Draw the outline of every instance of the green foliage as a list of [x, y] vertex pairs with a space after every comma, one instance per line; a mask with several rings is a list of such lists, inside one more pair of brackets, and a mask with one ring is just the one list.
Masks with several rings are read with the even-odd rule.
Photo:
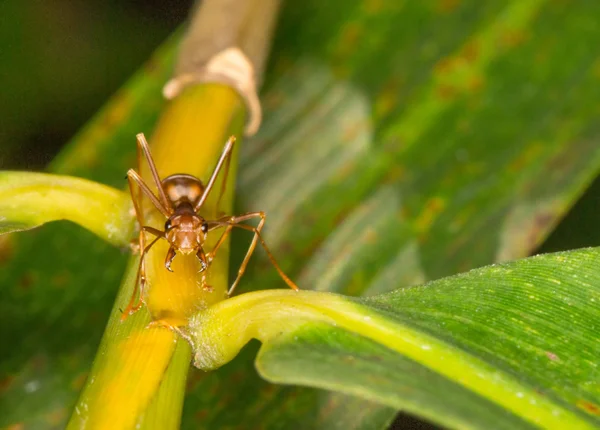
[[[266, 238], [284, 267], [302, 287], [358, 295], [389, 291], [494, 262], [524, 257], [533, 251], [599, 171], [600, 155], [597, 101], [600, 97], [597, 58], [599, 5], [593, 2], [570, 3], [545, 1], [433, 2], [328, 1], [287, 2], [276, 35], [264, 91], [265, 124], [241, 156], [238, 186], [238, 210], [265, 210], [268, 214]], [[439, 368], [340, 329], [319, 326], [276, 341], [259, 356], [259, 371], [272, 380], [337, 389], [369, 398], [371, 403], [313, 389], [273, 385], [258, 377], [254, 368], [256, 345], [245, 348], [233, 362], [214, 372], [191, 373], [182, 426], [188, 428], [295, 428], [385, 428], [399, 406], [448, 425], [490, 426], [484, 417], [504, 417], [506, 425], [525, 426], [529, 423], [502, 409], [495, 398], [465, 389], [458, 374], [449, 379]], [[500, 276], [512, 267], [494, 268], [420, 288], [404, 289], [387, 296], [394, 308], [377, 298], [365, 301], [376, 311], [479, 361], [516, 381], [540, 399], [588, 424], [599, 394], [585, 384], [585, 355], [599, 350], [587, 336], [598, 321], [591, 302], [595, 250], [574, 254], [568, 265], [556, 262], [560, 255], [516, 263], [513, 275]], [[38, 428], [61, 427], [67, 419], [90, 366], [124, 269], [126, 255], [73, 225], [58, 223], [16, 236], [2, 248], [0, 319], [0, 426], [22, 423]], [[134, 161], [136, 132], [149, 132], [162, 106], [160, 88], [167, 78], [174, 46], [170, 44], [139, 74], [53, 163], [53, 171], [94, 179], [115, 187], [125, 187], [124, 174]], [[323, 359], [353, 350], [356, 366], [345, 369], [375, 376], [380, 368], [368, 358], [376, 355], [386, 364], [398, 363], [392, 378], [407, 389], [404, 393], [375, 393], [371, 381], [342, 379], [329, 370], [337, 363]], [[255, 259], [241, 286], [247, 290], [284, 286], [264, 257]], [[248, 240], [239, 234], [233, 242], [233, 269]], [[590, 279], [576, 278], [567, 271], [579, 263]], [[553, 279], [561, 281], [555, 297], [542, 287]], [[317, 362], [332, 378], [325, 380], [309, 370]], [[306, 352], [311, 345], [323, 346], [314, 356]], [[580, 282], [579, 289], [566, 291], [563, 286]]]
[[39, 173], [17, 172], [0, 172], [0, 230], [0, 234], [31, 229], [47, 222], [59, 220], [68, 220], [79, 224], [98, 235], [105, 240], [115, 245], [126, 246], [132, 234], [132, 217], [128, 215], [131, 205], [129, 195], [101, 184], [77, 178]]
[[596, 333], [599, 319], [597, 303], [600, 299], [600, 249], [595, 248], [535, 257], [501, 265], [494, 265], [416, 287], [400, 289], [388, 294], [353, 300], [328, 293], [278, 291], [250, 293], [218, 304], [201, 314], [192, 325], [198, 351], [195, 365], [205, 368], [215, 367], [232, 358], [250, 338], [258, 338], [263, 344], [256, 363], [259, 373], [272, 382], [314, 386], [356, 395], [394, 407], [410, 411], [451, 428], [484, 428], [491, 423], [496, 428], [596, 428], [600, 420], [596, 409], [600, 401], [600, 392], [590, 381], [594, 378], [600, 346]]

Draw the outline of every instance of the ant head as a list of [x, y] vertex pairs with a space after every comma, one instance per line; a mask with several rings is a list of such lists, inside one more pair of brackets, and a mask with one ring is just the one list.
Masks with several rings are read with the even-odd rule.
[[175, 213], [165, 222], [165, 236], [167, 240], [175, 249], [183, 254], [189, 254], [196, 251], [203, 246], [205, 240], [208, 232], [208, 225], [204, 219], [195, 213], [189, 213], [181, 214]]
[[[164, 230], [167, 235], [171, 230], [181, 228], [182, 223], [181, 220], [181, 216], [175, 215], [167, 219], [165, 223]], [[201, 216], [196, 216], [200, 221], [200, 230], [205, 236], [208, 232], [208, 224]], [[172, 223], [174, 218], [176, 219], [174, 224]]]

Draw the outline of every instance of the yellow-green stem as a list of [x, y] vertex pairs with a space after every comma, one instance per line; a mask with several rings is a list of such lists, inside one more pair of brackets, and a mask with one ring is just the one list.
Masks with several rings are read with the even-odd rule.
[[[172, 266], [174, 273], [168, 272], [163, 265], [168, 245], [161, 239], [146, 256], [148, 286], [143, 296], [145, 307], [122, 322], [120, 309], [126, 309], [133, 290], [139, 257], [132, 259], [120, 290], [91, 372], [69, 423], [69, 428], [102, 429], [175, 429], [179, 427], [185, 382], [191, 358], [190, 346], [172, 330], [164, 327], [185, 325], [190, 315], [226, 298], [229, 251], [228, 241], [221, 248], [212, 263], [205, 283], [200, 283], [198, 261], [192, 256], [177, 255]], [[239, 139], [232, 156], [226, 191], [216, 208], [219, 190], [202, 206], [201, 215], [210, 219], [220, 212], [231, 213], [240, 135], [246, 119], [246, 109], [239, 94], [227, 86], [216, 84], [204, 84], [188, 87], [167, 105], [149, 142], [161, 178], [177, 173], [187, 173], [206, 181], [215, 165], [227, 138], [233, 133]], [[195, 14], [181, 48], [175, 69], [177, 74], [199, 77], [206, 62], [225, 48], [239, 47], [249, 59], [258, 81], [268, 49], [268, 43], [280, 0], [205, 0]], [[161, 228], [166, 220], [146, 203], [144, 207], [144, 224]], [[218, 238], [218, 232], [204, 244], [210, 249]], [[147, 166], [140, 173], [151, 184]]]
[[[190, 346], [171, 330], [162, 326], [147, 327], [152, 319], [146, 307], [121, 322], [121, 309], [125, 308], [132, 294], [139, 256], [132, 258], [119, 293], [97, 356], [86, 384], [69, 423], [69, 428], [102, 429], [130, 429], [139, 424], [141, 428], [178, 428], [183, 399], [183, 392], [191, 355]], [[238, 95], [230, 88], [220, 85], [203, 85], [189, 88], [168, 105], [150, 141], [155, 160], [161, 177], [183, 172], [205, 179], [213, 168], [227, 138], [231, 133], [239, 136], [245, 119], [244, 107]], [[227, 286], [228, 252], [226, 246], [219, 254], [211, 267], [213, 292], [198, 289], [196, 273], [182, 257], [170, 277], [150, 277], [146, 301], [158, 306], [163, 299], [165, 309], [175, 301], [187, 302], [190, 307], [197, 306], [203, 307], [223, 299]], [[228, 181], [227, 191], [220, 203], [221, 210], [231, 210], [236, 161], [234, 158]], [[158, 247], [146, 257], [148, 266], [161, 266], [164, 273], [164, 247]], [[214, 211], [215, 198], [206, 203], [204, 210]], [[153, 215], [149, 223], [158, 222], [160, 217]], [[130, 143], [135, 146], [134, 135]]]

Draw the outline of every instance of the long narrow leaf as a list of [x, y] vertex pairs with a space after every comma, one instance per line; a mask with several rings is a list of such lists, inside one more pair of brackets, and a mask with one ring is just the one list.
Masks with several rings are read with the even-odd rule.
[[417, 413], [443, 425], [455, 428], [485, 428], [492, 422], [495, 428], [593, 428], [600, 423], [597, 359], [600, 355], [600, 343], [597, 332], [600, 322], [600, 248], [541, 256], [497, 266], [491, 266], [424, 285], [364, 299], [352, 299], [328, 293], [278, 291], [250, 293], [221, 303], [200, 314], [193, 324], [197, 366], [208, 370], [230, 360], [249, 339], [256, 338], [264, 342], [257, 361], [257, 368], [264, 377], [274, 382], [305, 385], [339, 391]]

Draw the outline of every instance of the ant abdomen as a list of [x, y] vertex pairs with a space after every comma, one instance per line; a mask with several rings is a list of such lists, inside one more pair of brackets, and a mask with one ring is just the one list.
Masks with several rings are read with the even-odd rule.
[[174, 174], [162, 180], [163, 188], [168, 198], [173, 204], [175, 207], [184, 202], [189, 202], [193, 207], [196, 205], [203, 193], [205, 188], [201, 181], [197, 178], [191, 175], [185, 174]]

